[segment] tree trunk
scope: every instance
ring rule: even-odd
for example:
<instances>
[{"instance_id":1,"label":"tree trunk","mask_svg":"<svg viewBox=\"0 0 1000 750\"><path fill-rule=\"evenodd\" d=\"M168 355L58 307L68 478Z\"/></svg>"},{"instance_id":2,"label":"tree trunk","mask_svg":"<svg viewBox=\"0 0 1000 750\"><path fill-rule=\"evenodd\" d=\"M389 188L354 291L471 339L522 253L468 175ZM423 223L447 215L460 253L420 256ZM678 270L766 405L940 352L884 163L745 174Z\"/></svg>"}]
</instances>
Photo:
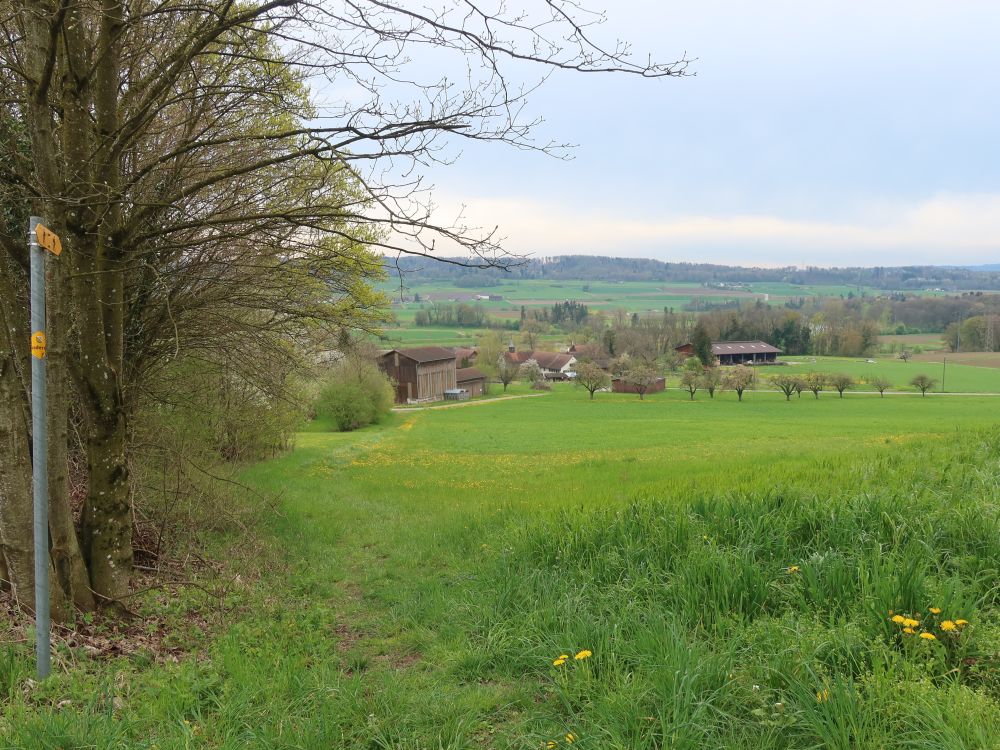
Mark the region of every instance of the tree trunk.
<instances>
[{"instance_id":1,"label":"tree trunk","mask_svg":"<svg viewBox=\"0 0 1000 750\"><path fill-rule=\"evenodd\" d=\"M10 358L5 362L0 358L0 546L6 570L5 578L9 581L15 602L26 608L33 608L34 569L33 564L33 521L30 454L25 427L16 407L21 397L17 394Z\"/></svg>"},{"instance_id":2,"label":"tree trunk","mask_svg":"<svg viewBox=\"0 0 1000 750\"><path fill-rule=\"evenodd\" d=\"M119 405L110 414L99 415L91 425L87 451L89 483L81 525L81 540L90 575L91 587L99 597L114 601L127 594L133 560L132 541L132 522L129 492L129 476L125 453L126 429L124 412Z\"/></svg>"},{"instance_id":3,"label":"tree trunk","mask_svg":"<svg viewBox=\"0 0 1000 750\"><path fill-rule=\"evenodd\" d=\"M69 494L68 460L70 388L66 363L66 348L69 314L65 264L55 260L49 263L49 288L52 292L47 299L47 318L46 322L48 343L47 362L48 430L49 434L48 459L50 554L55 574L55 582L64 593L66 601L87 612L94 608L94 599L90 589L90 581L80 547L74 522ZM65 611L57 614L65 616L70 613Z\"/></svg>"}]
</instances>

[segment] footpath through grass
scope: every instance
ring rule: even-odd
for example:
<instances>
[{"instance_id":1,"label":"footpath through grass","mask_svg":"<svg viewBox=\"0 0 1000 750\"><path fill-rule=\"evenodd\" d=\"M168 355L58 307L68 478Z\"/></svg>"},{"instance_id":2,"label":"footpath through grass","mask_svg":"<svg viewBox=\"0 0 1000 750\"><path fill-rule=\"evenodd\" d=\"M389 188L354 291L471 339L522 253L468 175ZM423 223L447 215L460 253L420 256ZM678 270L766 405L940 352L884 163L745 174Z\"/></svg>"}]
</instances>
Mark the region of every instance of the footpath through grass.
<instances>
[{"instance_id":1,"label":"footpath through grass","mask_svg":"<svg viewBox=\"0 0 1000 750\"><path fill-rule=\"evenodd\" d=\"M597 748L985 748L1000 745L1000 587L1000 456L995 423L1000 401L984 397L956 399L806 396L788 403L778 394L757 393L742 404L731 394L691 402L675 391L645 400L558 387L550 396L455 409L394 414L387 424L355 434L303 433L293 453L247 470L248 483L281 496L281 513L264 520L271 548L261 556L262 579L241 593L227 622L177 664L128 659L80 666L31 691L24 688L31 658L26 644L9 647L0 663L0 745L27 748L537 748L546 746Z\"/></svg>"}]
</instances>

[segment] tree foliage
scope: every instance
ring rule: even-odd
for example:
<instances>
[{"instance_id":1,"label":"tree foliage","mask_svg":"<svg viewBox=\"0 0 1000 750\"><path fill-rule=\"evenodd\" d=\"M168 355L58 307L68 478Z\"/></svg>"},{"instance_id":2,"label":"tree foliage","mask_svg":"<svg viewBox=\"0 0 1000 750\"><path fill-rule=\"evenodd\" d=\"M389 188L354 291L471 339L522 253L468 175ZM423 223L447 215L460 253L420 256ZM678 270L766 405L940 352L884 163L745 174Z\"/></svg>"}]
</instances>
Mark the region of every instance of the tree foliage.
<instances>
[{"instance_id":1,"label":"tree foliage","mask_svg":"<svg viewBox=\"0 0 1000 750\"><path fill-rule=\"evenodd\" d=\"M742 397L745 390L753 384L755 378L754 371L750 368L743 365L739 365L730 369L726 374L723 380L723 384L725 388L735 391L738 396L738 400L742 402Z\"/></svg>"},{"instance_id":2,"label":"tree foliage","mask_svg":"<svg viewBox=\"0 0 1000 750\"><path fill-rule=\"evenodd\" d=\"M575 382L589 392L591 399L594 399L595 392L610 385L610 376L603 369L592 363L582 362L577 364Z\"/></svg>"},{"instance_id":3,"label":"tree foliage","mask_svg":"<svg viewBox=\"0 0 1000 750\"><path fill-rule=\"evenodd\" d=\"M938 382L937 380L925 374L917 374L910 382L911 385L920 390L922 396L925 396L927 391L933 388Z\"/></svg>"}]
</instances>

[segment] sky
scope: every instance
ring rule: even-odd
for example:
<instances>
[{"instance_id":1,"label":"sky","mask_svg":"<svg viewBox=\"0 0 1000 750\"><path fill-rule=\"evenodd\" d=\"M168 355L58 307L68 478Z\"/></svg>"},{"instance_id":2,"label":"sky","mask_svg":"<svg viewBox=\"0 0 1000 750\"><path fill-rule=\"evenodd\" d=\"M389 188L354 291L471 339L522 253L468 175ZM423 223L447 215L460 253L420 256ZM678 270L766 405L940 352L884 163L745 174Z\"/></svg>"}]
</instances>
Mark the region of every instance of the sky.
<instances>
[{"instance_id":1,"label":"sky","mask_svg":"<svg viewBox=\"0 0 1000 750\"><path fill-rule=\"evenodd\" d=\"M536 137L576 143L570 162L490 144L466 144L455 164L425 169L443 217L461 213L468 224L499 229L511 251L542 256L577 253L747 265L876 265L997 263L1000 259L1000 80L1000 4L976 0L831 2L702 0L682 3L671 0L582 0L585 6L606 10L608 21L595 35L602 40L626 39L638 55L669 61L687 54L694 77L651 80L615 75L556 74L531 97L527 113L545 118Z\"/></svg>"}]
</instances>

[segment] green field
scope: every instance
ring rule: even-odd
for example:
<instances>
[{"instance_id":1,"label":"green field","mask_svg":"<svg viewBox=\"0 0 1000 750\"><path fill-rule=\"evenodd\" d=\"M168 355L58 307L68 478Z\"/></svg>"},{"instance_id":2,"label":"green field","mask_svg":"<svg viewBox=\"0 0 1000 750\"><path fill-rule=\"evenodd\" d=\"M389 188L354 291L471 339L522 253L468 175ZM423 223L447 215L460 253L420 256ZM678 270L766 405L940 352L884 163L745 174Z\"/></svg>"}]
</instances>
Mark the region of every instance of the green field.
<instances>
[{"instance_id":1,"label":"green field","mask_svg":"<svg viewBox=\"0 0 1000 750\"><path fill-rule=\"evenodd\" d=\"M939 392L943 387L946 392L1000 393L1000 369L959 364L949 361L945 366L938 354L934 361L904 361L894 358L873 358L875 363L869 363L866 358L854 358L791 356L781 358L789 365L779 368L766 368L761 370L762 374L791 372L796 374L814 371L849 374L859 381L858 390L865 390L865 383L878 375L887 378L893 385L892 390L914 391L909 382L918 374L925 374L937 380L934 391Z\"/></svg>"},{"instance_id":2,"label":"green field","mask_svg":"<svg viewBox=\"0 0 1000 750\"><path fill-rule=\"evenodd\" d=\"M353 434L303 432L293 453L249 468L243 479L280 502L258 528L266 544L256 557L255 574L217 603L177 664L135 655L95 664L64 646L55 678L33 691L23 687L30 666L28 645L11 644L0 662L0 745L18 748L451 748L664 748L986 748L1000 745L1000 643L998 434L993 430L1000 402L992 398L854 397L786 400L776 393L755 393L739 404L731 393L692 402L675 390L649 397L597 394L562 385L543 397L393 415L385 424ZM922 614L919 629L939 635L934 642L903 634L889 613ZM180 606L181 599L147 600L144 607ZM970 623L944 632L944 618Z\"/></svg>"}]
</instances>

